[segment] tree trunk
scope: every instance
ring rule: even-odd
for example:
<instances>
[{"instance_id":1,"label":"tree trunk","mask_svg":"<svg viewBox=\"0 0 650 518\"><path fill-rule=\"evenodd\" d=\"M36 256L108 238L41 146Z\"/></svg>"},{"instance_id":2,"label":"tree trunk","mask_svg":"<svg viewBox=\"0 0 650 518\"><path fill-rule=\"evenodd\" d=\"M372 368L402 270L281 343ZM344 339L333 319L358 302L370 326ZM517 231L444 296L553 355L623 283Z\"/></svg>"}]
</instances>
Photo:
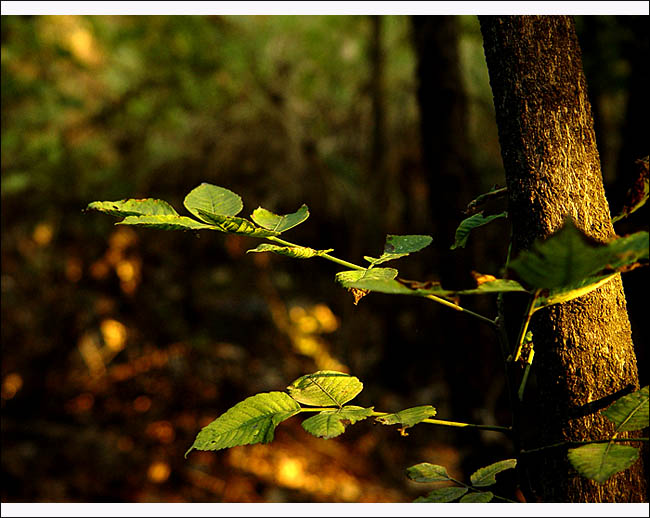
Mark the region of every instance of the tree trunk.
<instances>
[{"instance_id":1,"label":"tree trunk","mask_svg":"<svg viewBox=\"0 0 650 518\"><path fill-rule=\"evenodd\" d=\"M615 235L604 190L579 48L572 18L560 16L480 17L486 56L493 93L513 229L513 252L530 247L535 239L547 237L560 227L567 216L572 216L583 231L598 241L606 241ZM531 324L534 336L536 388L524 402L520 431L533 431L522 438L524 450L568 440L575 441L608 438L614 429L599 412L581 416L581 407L629 386L638 387L637 365L621 280L618 276L601 288L575 300L538 311ZM520 473L524 482L522 489L530 501L559 502L637 502L646 500L646 484L641 461L601 485L579 476L568 463L565 448L553 448L538 454L523 456Z\"/></svg>"}]
</instances>

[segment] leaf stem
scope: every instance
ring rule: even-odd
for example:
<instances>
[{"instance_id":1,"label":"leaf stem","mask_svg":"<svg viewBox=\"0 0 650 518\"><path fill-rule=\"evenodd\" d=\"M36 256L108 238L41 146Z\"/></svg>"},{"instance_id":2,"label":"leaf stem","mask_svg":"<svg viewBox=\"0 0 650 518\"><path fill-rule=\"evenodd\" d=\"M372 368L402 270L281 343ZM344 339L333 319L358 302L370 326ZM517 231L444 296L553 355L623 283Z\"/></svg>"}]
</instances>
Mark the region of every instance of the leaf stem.
<instances>
[{"instance_id":1,"label":"leaf stem","mask_svg":"<svg viewBox=\"0 0 650 518\"><path fill-rule=\"evenodd\" d=\"M645 437L639 438L614 438L597 440L581 441L568 441L556 443L528 450L522 450L519 454L527 454L534 453L558 447L566 447L579 446L589 444L619 442L649 442L650 438Z\"/></svg>"},{"instance_id":2,"label":"leaf stem","mask_svg":"<svg viewBox=\"0 0 650 518\"><path fill-rule=\"evenodd\" d=\"M443 298L431 294L424 296L429 299L478 319L496 328L497 325L495 321L465 308ZM322 254L320 257L354 270L367 270L368 268L363 267L328 254ZM275 236L270 236L265 239L290 247L297 247L298 245L287 241Z\"/></svg>"},{"instance_id":3,"label":"leaf stem","mask_svg":"<svg viewBox=\"0 0 650 518\"><path fill-rule=\"evenodd\" d=\"M468 315L478 319L490 325L495 328L497 327L497 323L493 320L465 308L447 300L443 298L430 294L425 297L434 301L453 309L467 314Z\"/></svg>"},{"instance_id":4,"label":"leaf stem","mask_svg":"<svg viewBox=\"0 0 650 518\"><path fill-rule=\"evenodd\" d=\"M449 421L429 418L421 420L420 422L436 425L459 428L471 428L495 431L508 434L512 432L511 428L494 425L484 425L468 423ZM336 407L301 407L300 412L312 412L335 411L340 409ZM377 417L389 415L390 413L385 412L373 411L370 417Z\"/></svg>"},{"instance_id":5,"label":"leaf stem","mask_svg":"<svg viewBox=\"0 0 650 518\"><path fill-rule=\"evenodd\" d=\"M530 300L526 313L525 319L522 324L517 341L518 345L514 357L513 362L517 361L521 358L521 354L525 338L532 315L534 311L535 303L541 291L542 290L537 289L534 293Z\"/></svg>"},{"instance_id":6,"label":"leaf stem","mask_svg":"<svg viewBox=\"0 0 650 518\"><path fill-rule=\"evenodd\" d=\"M366 268L333 256L329 254L323 254L319 256L330 261L352 269L357 270L366 270ZM289 247L295 247L299 246L299 245L286 241L275 236L268 236L267 239Z\"/></svg>"}]
</instances>

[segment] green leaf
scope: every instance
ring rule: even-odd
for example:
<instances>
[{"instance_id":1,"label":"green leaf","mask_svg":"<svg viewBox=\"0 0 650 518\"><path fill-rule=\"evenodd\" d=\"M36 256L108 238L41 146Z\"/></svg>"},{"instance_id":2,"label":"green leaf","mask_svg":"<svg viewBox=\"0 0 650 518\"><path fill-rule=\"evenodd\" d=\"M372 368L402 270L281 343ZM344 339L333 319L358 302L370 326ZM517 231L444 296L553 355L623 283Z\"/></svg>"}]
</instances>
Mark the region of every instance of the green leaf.
<instances>
[{"instance_id":1,"label":"green leaf","mask_svg":"<svg viewBox=\"0 0 650 518\"><path fill-rule=\"evenodd\" d=\"M278 424L299 412L301 408L297 402L284 392L271 392L254 395L235 405L201 430L185 456L194 449L206 451L211 450L218 450L235 446L262 443L267 443L273 440L274 431Z\"/></svg>"},{"instance_id":2,"label":"green leaf","mask_svg":"<svg viewBox=\"0 0 650 518\"><path fill-rule=\"evenodd\" d=\"M452 486L453 487L447 487L435 489L428 493L426 497L420 497L415 500L414 503L444 503L451 502L468 492L468 488Z\"/></svg>"},{"instance_id":3,"label":"green leaf","mask_svg":"<svg viewBox=\"0 0 650 518\"><path fill-rule=\"evenodd\" d=\"M200 230L202 229L217 230L214 226L208 225L197 221L191 218L183 216L165 215L157 215L155 216L129 216L115 224L122 225L135 225L166 230Z\"/></svg>"},{"instance_id":4,"label":"green leaf","mask_svg":"<svg viewBox=\"0 0 650 518\"><path fill-rule=\"evenodd\" d=\"M365 260L371 263L371 268L379 264L392 260L407 256L411 253L419 251L430 245L432 241L432 237L427 235L387 235L383 254L378 258L364 256Z\"/></svg>"},{"instance_id":5,"label":"green leaf","mask_svg":"<svg viewBox=\"0 0 650 518\"><path fill-rule=\"evenodd\" d=\"M601 444L588 444L574 449L570 449L568 453L569 460L573 467L583 476L602 484L614 474L626 469L634 463L639 457L639 451L635 447L610 443L605 443Z\"/></svg>"},{"instance_id":6,"label":"green leaf","mask_svg":"<svg viewBox=\"0 0 650 518\"><path fill-rule=\"evenodd\" d=\"M307 205L303 204L296 212L285 215L278 215L261 207L256 208L251 215L251 219L257 224L262 227L275 232L279 234L294 227L303 222L309 217L309 211Z\"/></svg>"},{"instance_id":7,"label":"green leaf","mask_svg":"<svg viewBox=\"0 0 650 518\"><path fill-rule=\"evenodd\" d=\"M445 467L428 463L421 463L407 468L406 473L408 478L416 482L420 482L424 483L433 482L446 481L451 480L451 477L449 476Z\"/></svg>"},{"instance_id":8,"label":"green leaf","mask_svg":"<svg viewBox=\"0 0 650 518\"><path fill-rule=\"evenodd\" d=\"M492 464L488 466L479 469L471 475L470 479L473 486L480 487L490 486L496 483L495 475L503 471L510 469L515 468L517 461L516 459L507 459Z\"/></svg>"},{"instance_id":9,"label":"green leaf","mask_svg":"<svg viewBox=\"0 0 650 518\"><path fill-rule=\"evenodd\" d=\"M474 229L485 225L496 219L508 217L506 211L496 214L491 214L484 217L483 210L463 220L458 227L455 234L455 242L449 249L464 248L469 237L470 232Z\"/></svg>"},{"instance_id":10,"label":"green leaf","mask_svg":"<svg viewBox=\"0 0 650 518\"><path fill-rule=\"evenodd\" d=\"M299 246L280 246L264 243L253 249L247 250L247 253L252 252L272 252L281 255L288 256L294 258L302 259L322 256L333 251L333 249L323 250L316 250L311 248Z\"/></svg>"},{"instance_id":11,"label":"green leaf","mask_svg":"<svg viewBox=\"0 0 650 518\"><path fill-rule=\"evenodd\" d=\"M362 391L363 385L357 378L348 374L335 371L323 370L300 377L287 387L287 389L292 398L304 404L314 406L336 406L341 407L346 403L351 400Z\"/></svg>"},{"instance_id":12,"label":"green leaf","mask_svg":"<svg viewBox=\"0 0 650 518\"><path fill-rule=\"evenodd\" d=\"M649 387L646 386L637 391L622 397L616 401L601 413L616 425L616 433L621 432L639 430L649 426Z\"/></svg>"},{"instance_id":13,"label":"green leaf","mask_svg":"<svg viewBox=\"0 0 650 518\"><path fill-rule=\"evenodd\" d=\"M127 199L116 201L97 201L89 203L86 210L94 210L112 215L117 217L138 216L163 215L170 215L179 216L174 208L165 201L161 200L148 198L149 199Z\"/></svg>"},{"instance_id":14,"label":"green leaf","mask_svg":"<svg viewBox=\"0 0 650 518\"><path fill-rule=\"evenodd\" d=\"M243 204L240 196L229 190L218 186L207 183L203 183L187 194L184 200L184 205L189 212L199 219L202 219L199 209L210 214L216 214L224 216L234 216L242 210ZM203 220L209 223L210 221Z\"/></svg>"},{"instance_id":15,"label":"green leaf","mask_svg":"<svg viewBox=\"0 0 650 518\"><path fill-rule=\"evenodd\" d=\"M638 261L648 259L649 238L647 232L638 232L632 235L615 239L605 244L593 242L578 229L570 218L561 229L545 241L536 241L530 250L522 252L519 257L511 262L510 268L516 272L523 281L532 287L542 289L546 288L551 289L574 285L590 277L631 269L638 265Z\"/></svg>"},{"instance_id":16,"label":"green leaf","mask_svg":"<svg viewBox=\"0 0 650 518\"><path fill-rule=\"evenodd\" d=\"M487 491L482 491L478 492L472 492L462 497L459 502L462 503L487 503L491 501L494 496L493 492Z\"/></svg>"},{"instance_id":17,"label":"green leaf","mask_svg":"<svg viewBox=\"0 0 650 518\"><path fill-rule=\"evenodd\" d=\"M204 211L203 209L197 209L202 220L216 226L218 230L225 232L253 237L267 237L277 235L275 232L258 227L244 218L229 216L225 216Z\"/></svg>"},{"instance_id":18,"label":"green leaf","mask_svg":"<svg viewBox=\"0 0 650 518\"><path fill-rule=\"evenodd\" d=\"M376 417L375 420L385 425L389 425L400 424L406 427L411 427L421 422L425 419L435 416L437 412L435 408L429 405L424 405L406 409L401 411L383 416Z\"/></svg>"},{"instance_id":19,"label":"green leaf","mask_svg":"<svg viewBox=\"0 0 650 518\"><path fill-rule=\"evenodd\" d=\"M303 421L302 426L306 431L315 436L329 439L337 436L343 433L347 424L353 424L370 416L373 411L373 407L369 408L365 408L356 406L346 406L340 409L324 411Z\"/></svg>"},{"instance_id":20,"label":"green leaf","mask_svg":"<svg viewBox=\"0 0 650 518\"><path fill-rule=\"evenodd\" d=\"M611 280L617 274L610 274L601 276L589 277L573 284L566 286L549 290L543 290L535 301L534 311L554 304L566 302L586 294L598 288Z\"/></svg>"},{"instance_id":21,"label":"green leaf","mask_svg":"<svg viewBox=\"0 0 650 518\"><path fill-rule=\"evenodd\" d=\"M449 291L448 295L473 295L506 292L529 292L521 284L516 281L508 279L495 279L480 283L477 288L454 291Z\"/></svg>"}]
</instances>

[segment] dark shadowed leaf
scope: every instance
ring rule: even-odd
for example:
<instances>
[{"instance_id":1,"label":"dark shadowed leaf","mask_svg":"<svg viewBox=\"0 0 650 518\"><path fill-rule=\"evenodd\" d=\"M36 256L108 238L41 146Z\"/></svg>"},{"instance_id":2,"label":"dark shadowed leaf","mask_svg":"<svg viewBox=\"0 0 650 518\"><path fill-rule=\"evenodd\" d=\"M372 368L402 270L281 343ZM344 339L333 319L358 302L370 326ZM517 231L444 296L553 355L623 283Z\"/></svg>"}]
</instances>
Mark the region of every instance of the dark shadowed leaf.
<instances>
[{"instance_id":1,"label":"dark shadowed leaf","mask_svg":"<svg viewBox=\"0 0 650 518\"><path fill-rule=\"evenodd\" d=\"M424 497L420 497L415 500L414 503L444 503L451 502L462 496L468 492L468 488L462 487L445 487L433 490Z\"/></svg>"},{"instance_id":2,"label":"dark shadowed leaf","mask_svg":"<svg viewBox=\"0 0 650 518\"><path fill-rule=\"evenodd\" d=\"M649 157L634 161L637 167L637 177L627 193L622 211L619 215L612 219L614 223L628 216L643 206L647 201L650 191Z\"/></svg>"},{"instance_id":3,"label":"dark shadowed leaf","mask_svg":"<svg viewBox=\"0 0 650 518\"><path fill-rule=\"evenodd\" d=\"M473 486L480 487L490 486L496 483L495 475L503 471L510 469L515 468L517 461L516 459L507 459L492 464L488 466L479 469L471 475L470 479Z\"/></svg>"},{"instance_id":4,"label":"dark shadowed leaf","mask_svg":"<svg viewBox=\"0 0 650 518\"><path fill-rule=\"evenodd\" d=\"M406 473L408 478L416 482L420 482L425 483L432 482L447 481L451 479L447 472L446 468L444 466L427 463L421 463L407 468Z\"/></svg>"},{"instance_id":5,"label":"dark shadowed leaf","mask_svg":"<svg viewBox=\"0 0 650 518\"><path fill-rule=\"evenodd\" d=\"M464 248L466 244L470 234L473 229L478 228L487 224L494 220L507 217L507 212L503 212L496 214L484 215L482 211L481 211L463 220L458 227L455 234L455 242L449 249Z\"/></svg>"},{"instance_id":6,"label":"dark shadowed leaf","mask_svg":"<svg viewBox=\"0 0 650 518\"><path fill-rule=\"evenodd\" d=\"M462 497L459 502L462 503L486 503L491 501L494 496L492 492L488 491L482 492L472 492Z\"/></svg>"},{"instance_id":7,"label":"dark shadowed leaf","mask_svg":"<svg viewBox=\"0 0 650 518\"><path fill-rule=\"evenodd\" d=\"M595 243L582 233L569 217L562 229L544 241L537 241L530 250L522 252L519 257L510 263L510 268L517 273L524 282L533 288L552 289L574 285L589 277L606 274L633 268L640 260L647 262L649 241L647 232L638 232L632 235L615 239L605 244Z\"/></svg>"}]
</instances>

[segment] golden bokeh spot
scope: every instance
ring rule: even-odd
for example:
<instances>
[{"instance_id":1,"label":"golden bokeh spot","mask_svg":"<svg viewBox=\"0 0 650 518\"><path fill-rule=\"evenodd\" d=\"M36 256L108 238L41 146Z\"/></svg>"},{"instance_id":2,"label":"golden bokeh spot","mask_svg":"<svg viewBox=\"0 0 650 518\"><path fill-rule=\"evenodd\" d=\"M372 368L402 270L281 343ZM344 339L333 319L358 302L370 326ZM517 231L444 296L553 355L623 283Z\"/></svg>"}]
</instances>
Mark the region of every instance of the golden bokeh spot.
<instances>
[{"instance_id":1,"label":"golden bokeh spot","mask_svg":"<svg viewBox=\"0 0 650 518\"><path fill-rule=\"evenodd\" d=\"M103 280L109 275L110 271L110 266L108 262L103 259L99 259L93 263L90 267L89 272L92 278L99 280Z\"/></svg>"},{"instance_id":2,"label":"golden bokeh spot","mask_svg":"<svg viewBox=\"0 0 650 518\"><path fill-rule=\"evenodd\" d=\"M151 408L152 402L150 397L142 395L136 398L133 402L133 407L136 412L143 413L148 411Z\"/></svg>"},{"instance_id":3,"label":"golden bokeh spot","mask_svg":"<svg viewBox=\"0 0 650 518\"><path fill-rule=\"evenodd\" d=\"M66 410L70 413L77 414L84 413L90 411L94 405L95 399L92 393L83 393L68 401L65 406Z\"/></svg>"},{"instance_id":4,"label":"golden bokeh spot","mask_svg":"<svg viewBox=\"0 0 650 518\"><path fill-rule=\"evenodd\" d=\"M51 224L46 222L42 222L37 224L33 231L32 238L35 243L39 246L44 246L48 245L51 241L53 237L53 228Z\"/></svg>"},{"instance_id":5,"label":"golden bokeh spot","mask_svg":"<svg viewBox=\"0 0 650 518\"><path fill-rule=\"evenodd\" d=\"M169 477L171 473L171 469L168 463L161 461L154 461L149 467L147 472L147 476L149 480L155 483L162 483L166 481Z\"/></svg>"},{"instance_id":6,"label":"golden bokeh spot","mask_svg":"<svg viewBox=\"0 0 650 518\"><path fill-rule=\"evenodd\" d=\"M135 244L138 240L137 233L133 229L126 227L120 227L113 232L109 238L109 247L113 249L123 250Z\"/></svg>"},{"instance_id":7,"label":"golden bokeh spot","mask_svg":"<svg viewBox=\"0 0 650 518\"><path fill-rule=\"evenodd\" d=\"M338 319L327 305L320 303L313 306L312 311L314 316L318 321L321 328L321 332L326 333L330 333L335 331L339 327L339 323Z\"/></svg>"},{"instance_id":8,"label":"golden bokeh spot","mask_svg":"<svg viewBox=\"0 0 650 518\"><path fill-rule=\"evenodd\" d=\"M21 376L17 373L9 373L4 379L2 384L1 395L2 399L7 400L12 399L23 386L23 380Z\"/></svg>"},{"instance_id":9,"label":"golden bokeh spot","mask_svg":"<svg viewBox=\"0 0 650 518\"><path fill-rule=\"evenodd\" d=\"M125 326L117 320L111 319L105 319L100 323L100 328L104 342L107 348L114 352L118 352L124 349L127 336L127 331Z\"/></svg>"},{"instance_id":10,"label":"golden bokeh spot","mask_svg":"<svg viewBox=\"0 0 650 518\"><path fill-rule=\"evenodd\" d=\"M289 457L282 457L277 468L277 478L279 482L288 487L294 488L298 488L302 486L304 482L304 468L302 463L297 459Z\"/></svg>"},{"instance_id":11,"label":"golden bokeh spot","mask_svg":"<svg viewBox=\"0 0 650 518\"><path fill-rule=\"evenodd\" d=\"M65 275L67 280L73 283L77 283L82 278L83 270L83 264L81 260L77 257L68 257L65 264Z\"/></svg>"},{"instance_id":12,"label":"golden bokeh spot","mask_svg":"<svg viewBox=\"0 0 650 518\"><path fill-rule=\"evenodd\" d=\"M106 369L105 363L96 339L91 333L84 333L79 339L77 346L84 361L89 369L91 376L100 376L104 374Z\"/></svg>"},{"instance_id":13,"label":"golden bokeh spot","mask_svg":"<svg viewBox=\"0 0 650 518\"><path fill-rule=\"evenodd\" d=\"M175 437L175 432L173 427L170 422L166 421L157 421L149 424L146 429L146 434L150 437L164 444L169 444L173 442Z\"/></svg>"}]
</instances>

